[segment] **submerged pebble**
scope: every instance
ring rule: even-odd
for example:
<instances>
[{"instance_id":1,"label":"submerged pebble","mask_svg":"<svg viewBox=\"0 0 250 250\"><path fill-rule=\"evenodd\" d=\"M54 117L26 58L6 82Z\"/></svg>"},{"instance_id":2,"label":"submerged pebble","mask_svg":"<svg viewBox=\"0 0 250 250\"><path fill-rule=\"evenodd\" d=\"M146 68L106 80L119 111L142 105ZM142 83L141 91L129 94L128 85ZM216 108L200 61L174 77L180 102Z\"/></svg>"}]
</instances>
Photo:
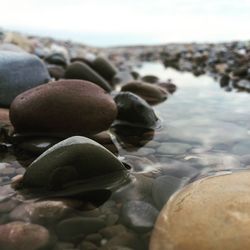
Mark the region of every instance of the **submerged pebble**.
<instances>
[{"instance_id":1,"label":"submerged pebble","mask_svg":"<svg viewBox=\"0 0 250 250\"><path fill-rule=\"evenodd\" d=\"M19 222L13 222L2 225L0 225L0 248L4 250L28 250L26 249L33 250L38 250L49 245L50 241L50 236L49 231L45 228L39 225L26 223L17 221Z\"/></svg>"}]
</instances>

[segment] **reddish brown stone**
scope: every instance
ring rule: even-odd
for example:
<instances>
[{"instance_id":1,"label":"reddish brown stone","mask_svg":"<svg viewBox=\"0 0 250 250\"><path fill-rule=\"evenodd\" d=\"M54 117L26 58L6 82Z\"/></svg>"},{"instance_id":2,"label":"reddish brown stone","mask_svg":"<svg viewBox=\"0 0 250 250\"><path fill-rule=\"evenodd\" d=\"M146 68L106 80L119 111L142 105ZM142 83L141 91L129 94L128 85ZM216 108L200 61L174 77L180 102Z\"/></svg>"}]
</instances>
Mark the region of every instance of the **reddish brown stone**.
<instances>
[{"instance_id":1,"label":"reddish brown stone","mask_svg":"<svg viewBox=\"0 0 250 250\"><path fill-rule=\"evenodd\" d=\"M10 112L10 118L15 128L16 132L35 132L53 134L76 135L92 135L102 131L107 130L117 115L117 110L116 105L111 96L107 94L104 90L91 82L79 80L62 80L60 81L51 82L29 90L17 96L11 105Z\"/></svg>"},{"instance_id":2,"label":"reddish brown stone","mask_svg":"<svg viewBox=\"0 0 250 250\"><path fill-rule=\"evenodd\" d=\"M122 87L121 91L128 91L133 93L139 96L149 103L150 104L156 104L166 100L168 95L167 91L164 89L156 85L149 83L137 81L133 81L133 82L128 83Z\"/></svg>"}]
</instances>

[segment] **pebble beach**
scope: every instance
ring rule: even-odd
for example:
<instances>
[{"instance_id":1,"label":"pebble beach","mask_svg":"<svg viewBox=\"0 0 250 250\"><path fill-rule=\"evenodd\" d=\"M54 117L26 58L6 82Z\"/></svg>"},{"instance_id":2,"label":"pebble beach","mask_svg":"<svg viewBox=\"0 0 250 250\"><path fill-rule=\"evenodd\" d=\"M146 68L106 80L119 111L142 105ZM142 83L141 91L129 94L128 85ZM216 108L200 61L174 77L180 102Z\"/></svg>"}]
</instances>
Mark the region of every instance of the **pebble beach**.
<instances>
[{"instance_id":1,"label":"pebble beach","mask_svg":"<svg viewBox=\"0 0 250 250\"><path fill-rule=\"evenodd\" d=\"M250 85L250 41L239 41L215 44L209 43L169 44L164 45L97 48L78 43L28 35L2 30L0 34L0 250L197 250L237 250L250 248L250 233L249 229L250 207L249 177L250 161L250 115L249 99Z\"/></svg>"}]
</instances>

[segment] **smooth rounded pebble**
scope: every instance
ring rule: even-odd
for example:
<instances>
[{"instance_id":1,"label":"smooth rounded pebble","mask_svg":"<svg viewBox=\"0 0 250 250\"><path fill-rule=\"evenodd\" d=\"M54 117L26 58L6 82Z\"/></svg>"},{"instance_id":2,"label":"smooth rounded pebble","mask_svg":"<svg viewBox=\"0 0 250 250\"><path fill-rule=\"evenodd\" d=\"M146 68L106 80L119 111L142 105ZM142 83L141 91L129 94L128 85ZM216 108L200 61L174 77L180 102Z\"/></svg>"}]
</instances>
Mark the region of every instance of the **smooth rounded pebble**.
<instances>
[{"instance_id":1,"label":"smooth rounded pebble","mask_svg":"<svg viewBox=\"0 0 250 250\"><path fill-rule=\"evenodd\" d=\"M37 250L48 245L50 240L50 236L48 230L45 228L41 226L33 224L30 224L22 222L12 222L4 225L0 225L0 249L5 250Z\"/></svg>"},{"instance_id":2,"label":"smooth rounded pebble","mask_svg":"<svg viewBox=\"0 0 250 250\"><path fill-rule=\"evenodd\" d=\"M205 178L197 181L187 186L172 197L162 210L158 218L153 231L150 244L150 250L185 250L189 249L196 250L236 250L249 249L250 243L250 229L249 225L250 217L250 171L243 171L229 174Z\"/></svg>"},{"instance_id":3,"label":"smooth rounded pebble","mask_svg":"<svg viewBox=\"0 0 250 250\"><path fill-rule=\"evenodd\" d=\"M76 61L78 62L74 62L67 67L65 74L65 78L68 79L79 79L83 80L90 81L96 84L105 90L109 92L111 91L111 88L108 82L101 76L90 67L86 64L83 62L82 62Z\"/></svg>"},{"instance_id":4,"label":"smooth rounded pebble","mask_svg":"<svg viewBox=\"0 0 250 250\"><path fill-rule=\"evenodd\" d=\"M131 92L139 96L150 104L156 104L165 101L167 98L167 91L160 87L159 86L144 82L137 81L133 81L126 84L121 88L122 91L126 91Z\"/></svg>"},{"instance_id":5,"label":"smooth rounded pebble","mask_svg":"<svg viewBox=\"0 0 250 250\"><path fill-rule=\"evenodd\" d=\"M44 64L38 57L25 53L6 51L0 51L0 67L1 71L0 78L0 106L5 107L9 107L14 98L18 95L27 90L42 84L47 83L50 79L49 73Z\"/></svg>"},{"instance_id":6,"label":"smooth rounded pebble","mask_svg":"<svg viewBox=\"0 0 250 250\"><path fill-rule=\"evenodd\" d=\"M150 204L142 201L129 201L123 205L121 213L121 219L126 225L130 227L134 230L138 232L146 232L150 231L153 227L153 226L158 214L158 210Z\"/></svg>"},{"instance_id":7,"label":"smooth rounded pebble","mask_svg":"<svg viewBox=\"0 0 250 250\"><path fill-rule=\"evenodd\" d=\"M90 82L78 80L62 80L49 83L29 90L16 97L11 106L10 111L10 119L17 132L40 132L51 134L78 135L92 135L102 131L107 130L117 115L117 108L111 96L106 93L103 89Z\"/></svg>"}]
</instances>

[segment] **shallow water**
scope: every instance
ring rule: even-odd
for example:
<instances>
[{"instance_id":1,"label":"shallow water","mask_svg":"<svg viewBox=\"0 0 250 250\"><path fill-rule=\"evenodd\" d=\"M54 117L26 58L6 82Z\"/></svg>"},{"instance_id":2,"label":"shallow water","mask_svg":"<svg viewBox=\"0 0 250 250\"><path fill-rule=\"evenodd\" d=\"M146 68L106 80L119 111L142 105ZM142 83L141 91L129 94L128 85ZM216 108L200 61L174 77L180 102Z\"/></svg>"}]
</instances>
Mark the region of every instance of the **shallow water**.
<instances>
[{"instance_id":1,"label":"shallow water","mask_svg":"<svg viewBox=\"0 0 250 250\"><path fill-rule=\"evenodd\" d=\"M161 121L161 128L140 134L127 135L113 137L121 158L132 166L131 172L132 182L115 192L111 198L95 212L86 214L78 213L74 216L97 217L105 221L107 227L118 225L124 225L128 231L127 240L125 236L120 239L117 235L110 238L99 232L102 237L96 245L99 248L107 246L111 240L131 249L146 249L155 217L169 197L177 190L186 184L200 177L217 173L217 171L247 168L250 163L250 154L248 149L250 145L250 108L248 104L250 97L248 93L232 91L228 92L221 88L218 82L208 75L196 77L190 73L179 72L171 68L165 69L161 63L145 63L143 67L135 69L142 75L147 74L154 74L163 80L171 78L178 88L176 92L161 104L154 106L156 112ZM15 218L34 223L35 219L21 209L13 214L13 209L21 202L17 200L6 204L6 197L12 195L12 191L5 187L1 188L0 196L2 203L0 203L1 225ZM88 234L80 239L61 239L57 241L55 248L47 249L67 249L65 248L57 248L62 241L71 242L71 249L82 249L79 244L80 241L85 241ZM1 173L1 182L7 181L18 172L8 167L9 170ZM7 169L3 162L12 162L16 158L5 155L1 161L0 169ZM54 235L58 230L42 221L41 224L47 227ZM22 168L17 164L13 166L22 174ZM134 219L134 224L129 221L128 217ZM144 205L145 211L140 210ZM145 203L138 204L138 200ZM12 213L12 219L8 217Z\"/></svg>"}]
</instances>

